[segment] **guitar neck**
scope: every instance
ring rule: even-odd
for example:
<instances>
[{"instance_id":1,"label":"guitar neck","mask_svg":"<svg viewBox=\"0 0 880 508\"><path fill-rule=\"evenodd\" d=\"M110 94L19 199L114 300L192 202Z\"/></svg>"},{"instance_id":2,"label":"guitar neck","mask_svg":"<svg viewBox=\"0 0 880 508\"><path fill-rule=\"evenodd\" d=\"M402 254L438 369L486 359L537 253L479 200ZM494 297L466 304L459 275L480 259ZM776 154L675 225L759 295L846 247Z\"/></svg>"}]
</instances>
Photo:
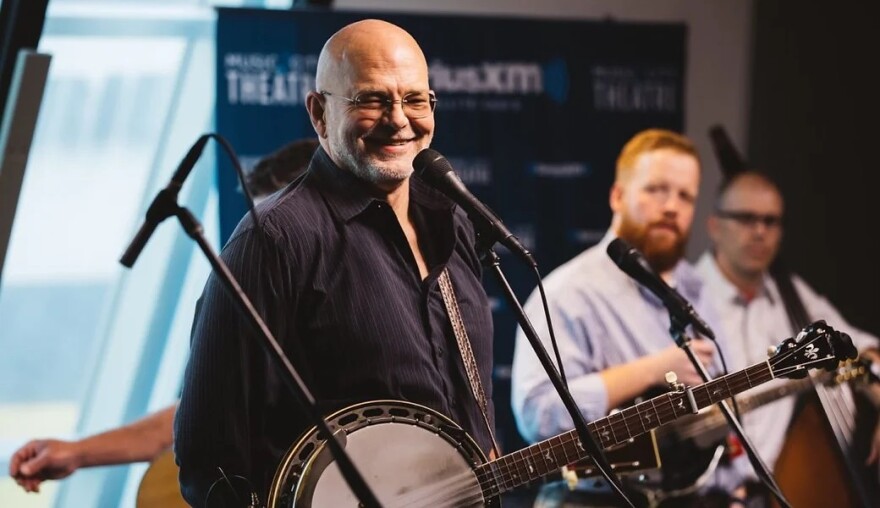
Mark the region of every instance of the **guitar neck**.
<instances>
[{"instance_id":1,"label":"guitar neck","mask_svg":"<svg viewBox=\"0 0 880 508\"><path fill-rule=\"evenodd\" d=\"M625 443L630 439L716 403L773 379L773 372L768 362L762 362L735 373L721 377L691 389L670 392L630 407L588 424L588 428L604 449ZM589 455L581 443L575 430L570 431L476 467L477 476L486 497L493 497L546 476L569 464L585 459Z\"/></svg>"},{"instance_id":2,"label":"guitar neck","mask_svg":"<svg viewBox=\"0 0 880 508\"><path fill-rule=\"evenodd\" d=\"M738 401L741 411L746 412L753 410L776 401L785 397L803 392L811 388L814 382L822 382L829 376L820 376L816 379L809 377L802 379L792 380L776 388L764 391Z\"/></svg>"},{"instance_id":3,"label":"guitar neck","mask_svg":"<svg viewBox=\"0 0 880 508\"><path fill-rule=\"evenodd\" d=\"M809 377L802 379L792 380L780 386L745 398L737 399L737 403L741 414L747 413L788 396L800 393L811 388L815 381L822 382L829 376L823 374L814 378ZM724 428L728 425L725 416L720 411L715 410L702 414L698 418L670 428L668 432L673 433L683 439L691 439Z\"/></svg>"}]
</instances>

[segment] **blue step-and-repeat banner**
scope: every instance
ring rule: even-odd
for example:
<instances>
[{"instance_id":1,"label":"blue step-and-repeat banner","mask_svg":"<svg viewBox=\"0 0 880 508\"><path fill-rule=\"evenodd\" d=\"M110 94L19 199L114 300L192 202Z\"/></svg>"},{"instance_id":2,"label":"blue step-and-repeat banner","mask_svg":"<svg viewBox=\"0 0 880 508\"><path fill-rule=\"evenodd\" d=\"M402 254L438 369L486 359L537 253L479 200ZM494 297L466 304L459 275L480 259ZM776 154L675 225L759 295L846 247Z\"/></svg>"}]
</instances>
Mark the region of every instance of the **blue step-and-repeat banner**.
<instances>
[{"instance_id":1,"label":"blue step-and-repeat banner","mask_svg":"<svg viewBox=\"0 0 880 508\"><path fill-rule=\"evenodd\" d=\"M438 97L435 138L431 147L445 155L473 193L495 210L513 232L533 251L543 275L599 240L609 224L608 192L612 182L616 156L624 142L640 129L658 126L682 132L686 28L680 24L651 24L511 18L389 14L342 11L219 9L217 32L217 131L232 143L246 168L291 140L315 136L305 109L305 95L313 89L317 58L326 39L345 24L364 18L381 18L407 29L422 46L430 67L430 85ZM508 452L522 444L511 419L509 399L509 366L512 356L515 319L493 279L484 279L493 302L496 334L495 400L501 444ZM218 172L221 238L225 241L246 210L231 164L221 152ZM522 301L536 285L534 274L499 247L504 271Z\"/></svg>"}]
</instances>

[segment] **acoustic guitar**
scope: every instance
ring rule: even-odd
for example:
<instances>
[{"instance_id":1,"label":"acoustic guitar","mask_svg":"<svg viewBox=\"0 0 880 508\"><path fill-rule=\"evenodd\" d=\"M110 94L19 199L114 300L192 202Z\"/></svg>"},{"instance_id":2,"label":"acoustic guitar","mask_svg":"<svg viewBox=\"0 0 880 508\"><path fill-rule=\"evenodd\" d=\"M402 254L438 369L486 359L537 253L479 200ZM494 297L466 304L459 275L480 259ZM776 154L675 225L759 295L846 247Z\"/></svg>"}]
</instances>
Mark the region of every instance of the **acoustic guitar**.
<instances>
[{"instance_id":1,"label":"acoustic guitar","mask_svg":"<svg viewBox=\"0 0 880 508\"><path fill-rule=\"evenodd\" d=\"M151 461L139 484L136 500L136 508L188 508L189 504L184 500L181 494L178 481L178 474L179 470L175 462L173 451L169 448Z\"/></svg>"}]
</instances>

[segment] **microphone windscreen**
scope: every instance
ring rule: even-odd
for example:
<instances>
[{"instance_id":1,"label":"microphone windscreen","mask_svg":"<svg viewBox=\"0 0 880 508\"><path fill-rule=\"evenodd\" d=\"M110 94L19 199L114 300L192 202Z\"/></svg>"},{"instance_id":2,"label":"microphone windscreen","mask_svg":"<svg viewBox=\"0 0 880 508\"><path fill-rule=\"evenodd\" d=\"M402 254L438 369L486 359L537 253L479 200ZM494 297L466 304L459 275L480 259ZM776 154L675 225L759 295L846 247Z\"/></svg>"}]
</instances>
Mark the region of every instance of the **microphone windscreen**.
<instances>
[{"instance_id":1,"label":"microphone windscreen","mask_svg":"<svg viewBox=\"0 0 880 508\"><path fill-rule=\"evenodd\" d=\"M417 154L413 161L413 168L415 173L421 178L431 184L437 184L445 175L453 170L452 166L446 158L438 152L429 148L425 148Z\"/></svg>"},{"instance_id":2,"label":"microphone windscreen","mask_svg":"<svg viewBox=\"0 0 880 508\"><path fill-rule=\"evenodd\" d=\"M628 254L633 248L625 241L619 238L616 238L607 245L606 251L608 255L616 265L621 266L628 259Z\"/></svg>"}]
</instances>

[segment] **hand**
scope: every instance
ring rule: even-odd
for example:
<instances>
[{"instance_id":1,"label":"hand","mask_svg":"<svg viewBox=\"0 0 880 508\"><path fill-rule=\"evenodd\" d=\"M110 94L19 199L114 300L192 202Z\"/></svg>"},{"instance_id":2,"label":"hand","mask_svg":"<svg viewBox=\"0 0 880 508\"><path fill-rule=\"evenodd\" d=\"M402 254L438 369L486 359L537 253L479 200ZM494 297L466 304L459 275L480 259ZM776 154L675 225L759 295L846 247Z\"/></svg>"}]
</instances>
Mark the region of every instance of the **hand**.
<instances>
[{"instance_id":1,"label":"hand","mask_svg":"<svg viewBox=\"0 0 880 508\"><path fill-rule=\"evenodd\" d=\"M679 382L689 386L701 385L704 381L683 350L677 346L673 345L668 347L656 355L656 366L659 370L660 379L662 379L666 372L672 371L676 373ZM707 369L712 363L715 351L715 347L709 340L701 339L690 340L690 345L695 355Z\"/></svg>"},{"instance_id":2,"label":"hand","mask_svg":"<svg viewBox=\"0 0 880 508\"><path fill-rule=\"evenodd\" d=\"M74 472L79 466L78 453L76 449L76 443L52 439L41 439L28 442L14 453L10 460L9 475L27 492L39 492L39 487L41 482L48 479L60 479L65 478Z\"/></svg>"}]
</instances>

